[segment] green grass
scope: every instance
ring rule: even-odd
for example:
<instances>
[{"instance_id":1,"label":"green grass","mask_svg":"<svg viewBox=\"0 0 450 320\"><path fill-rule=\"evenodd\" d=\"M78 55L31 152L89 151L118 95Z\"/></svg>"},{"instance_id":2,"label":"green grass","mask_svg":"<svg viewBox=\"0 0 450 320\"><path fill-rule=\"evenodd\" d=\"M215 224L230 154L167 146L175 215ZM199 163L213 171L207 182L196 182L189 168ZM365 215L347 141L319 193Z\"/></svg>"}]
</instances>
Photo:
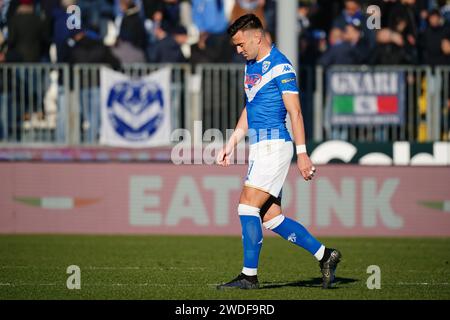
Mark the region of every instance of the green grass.
<instances>
[{"instance_id":1,"label":"green grass","mask_svg":"<svg viewBox=\"0 0 450 320\"><path fill-rule=\"evenodd\" d=\"M326 244L340 249L344 257L338 268L336 288L329 290L321 290L318 262L305 251L279 238L265 237L259 269L260 290L233 290L219 291L215 289L216 284L229 280L238 274L241 268L241 241L239 237L169 236L110 236L10 235L0 237L0 299L212 299L450 299L450 238L327 238L321 239ZM68 290L66 286L66 268L70 265L78 265L81 269L81 290ZM367 290L368 265L378 265L381 269L381 290Z\"/></svg>"}]
</instances>

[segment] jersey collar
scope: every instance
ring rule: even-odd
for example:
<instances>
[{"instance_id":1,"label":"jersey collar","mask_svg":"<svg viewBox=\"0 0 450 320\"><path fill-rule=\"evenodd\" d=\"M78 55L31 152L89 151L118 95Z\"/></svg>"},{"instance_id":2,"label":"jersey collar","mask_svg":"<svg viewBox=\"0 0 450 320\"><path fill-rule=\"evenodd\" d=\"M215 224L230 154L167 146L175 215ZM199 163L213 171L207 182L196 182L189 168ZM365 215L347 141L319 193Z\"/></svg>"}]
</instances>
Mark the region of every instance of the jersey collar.
<instances>
[{"instance_id":1,"label":"jersey collar","mask_svg":"<svg viewBox=\"0 0 450 320\"><path fill-rule=\"evenodd\" d=\"M256 64L257 63L264 61L267 57L269 57L271 53L273 48L274 48L274 44L273 46L272 44L271 49L268 54L259 60L256 60Z\"/></svg>"}]
</instances>

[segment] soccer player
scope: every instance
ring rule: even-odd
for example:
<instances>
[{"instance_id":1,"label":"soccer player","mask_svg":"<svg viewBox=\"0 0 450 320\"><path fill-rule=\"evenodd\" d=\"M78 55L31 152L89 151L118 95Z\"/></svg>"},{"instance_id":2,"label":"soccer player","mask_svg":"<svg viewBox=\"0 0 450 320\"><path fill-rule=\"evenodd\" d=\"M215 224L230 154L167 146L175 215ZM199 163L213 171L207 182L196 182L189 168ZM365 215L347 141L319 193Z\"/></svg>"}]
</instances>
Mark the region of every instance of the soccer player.
<instances>
[{"instance_id":1,"label":"soccer player","mask_svg":"<svg viewBox=\"0 0 450 320\"><path fill-rule=\"evenodd\" d=\"M306 182L313 178L316 170L306 152L304 126L301 111L295 71L288 59L275 47L266 40L260 20L254 14L247 14L238 18L227 30L237 51L247 60L245 70L245 83L246 103L234 132L224 148L218 153L217 164L224 166L230 165L231 157L235 147L244 136L248 134L250 146L248 170L239 202L238 211L242 229L242 238L244 258L242 272L234 279L227 283L219 285L218 289L229 288L256 289L260 286L257 277L258 262L263 240L262 226L278 234L285 239L307 250L319 261L323 281L322 288L330 288L333 282L336 268L342 254L337 250L326 247L315 238L299 223L283 215L281 207L281 189L288 172L293 154L293 143L285 124L286 112L290 115L297 156L297 166Z\"/></svg>"}]
</instances>

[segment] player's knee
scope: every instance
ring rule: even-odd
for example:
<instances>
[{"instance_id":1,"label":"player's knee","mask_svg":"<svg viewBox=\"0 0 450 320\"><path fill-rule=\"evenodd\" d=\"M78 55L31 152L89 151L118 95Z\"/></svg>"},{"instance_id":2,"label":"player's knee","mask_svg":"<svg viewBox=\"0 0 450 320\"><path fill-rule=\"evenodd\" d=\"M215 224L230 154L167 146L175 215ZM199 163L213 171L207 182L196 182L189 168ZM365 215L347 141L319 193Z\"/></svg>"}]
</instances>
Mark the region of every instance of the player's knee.
<instances>
[{"instance_id":1,"label":"player's knee","mask_svg":"<svg viewBox=\"0 0 450 320\"><path fill-rule=\"evenodd\" d=\"M243 191L241 195L239 203L242 204L249 205L247 206L252 206L256 207L257 205L255 198L250 195L249 192Z\"/></svg>"},{"instance_id":2,"label":"player's knee","mask_svg":"<svg viewBox=\"0 0 450 320\"><path fill-rule=\"evenodd\" d=\"M267 202L270 197L270 194L266 193L266 192L249 187L244 187L240 197L240 199L239 203L244 204L251 206L260 208Z\"/></svg>"},{"instance_id":3,"label":"player's knee","mask_svg":"<svg viewBox=\"0 0 450 320\"><path fill-rule=\"evenodd\" d=\"M266 229L271 230L275 229L277 227L284 221L285 217L284 215L280 213L278 216L277 214L274 218L273 216L263 220L263 225ZM264 218L266 218L265 216Z\"/></svg>"}]
</instances>

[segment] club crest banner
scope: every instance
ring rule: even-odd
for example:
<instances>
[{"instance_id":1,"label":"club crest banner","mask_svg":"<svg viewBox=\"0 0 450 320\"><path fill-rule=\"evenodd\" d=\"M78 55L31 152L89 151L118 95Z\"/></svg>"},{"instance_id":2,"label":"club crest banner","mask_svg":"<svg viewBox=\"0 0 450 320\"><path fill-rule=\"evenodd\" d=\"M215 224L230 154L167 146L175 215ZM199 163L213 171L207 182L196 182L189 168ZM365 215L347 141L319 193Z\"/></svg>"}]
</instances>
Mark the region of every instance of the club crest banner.
<instances>
[{"instance_id":1,"label":"club crest banner","mask_svg":"<svg viewBox=\"0 0 450 320\"><path fill-rule=\"evenodd\" d=\"M100 144L112 146L129 147L147 147L170 145L171 121L170 86L171 68L163 68L137 80L123 74L104 67L100 70L101 90L101 115Z\"/></svg>"}]
</instances>

